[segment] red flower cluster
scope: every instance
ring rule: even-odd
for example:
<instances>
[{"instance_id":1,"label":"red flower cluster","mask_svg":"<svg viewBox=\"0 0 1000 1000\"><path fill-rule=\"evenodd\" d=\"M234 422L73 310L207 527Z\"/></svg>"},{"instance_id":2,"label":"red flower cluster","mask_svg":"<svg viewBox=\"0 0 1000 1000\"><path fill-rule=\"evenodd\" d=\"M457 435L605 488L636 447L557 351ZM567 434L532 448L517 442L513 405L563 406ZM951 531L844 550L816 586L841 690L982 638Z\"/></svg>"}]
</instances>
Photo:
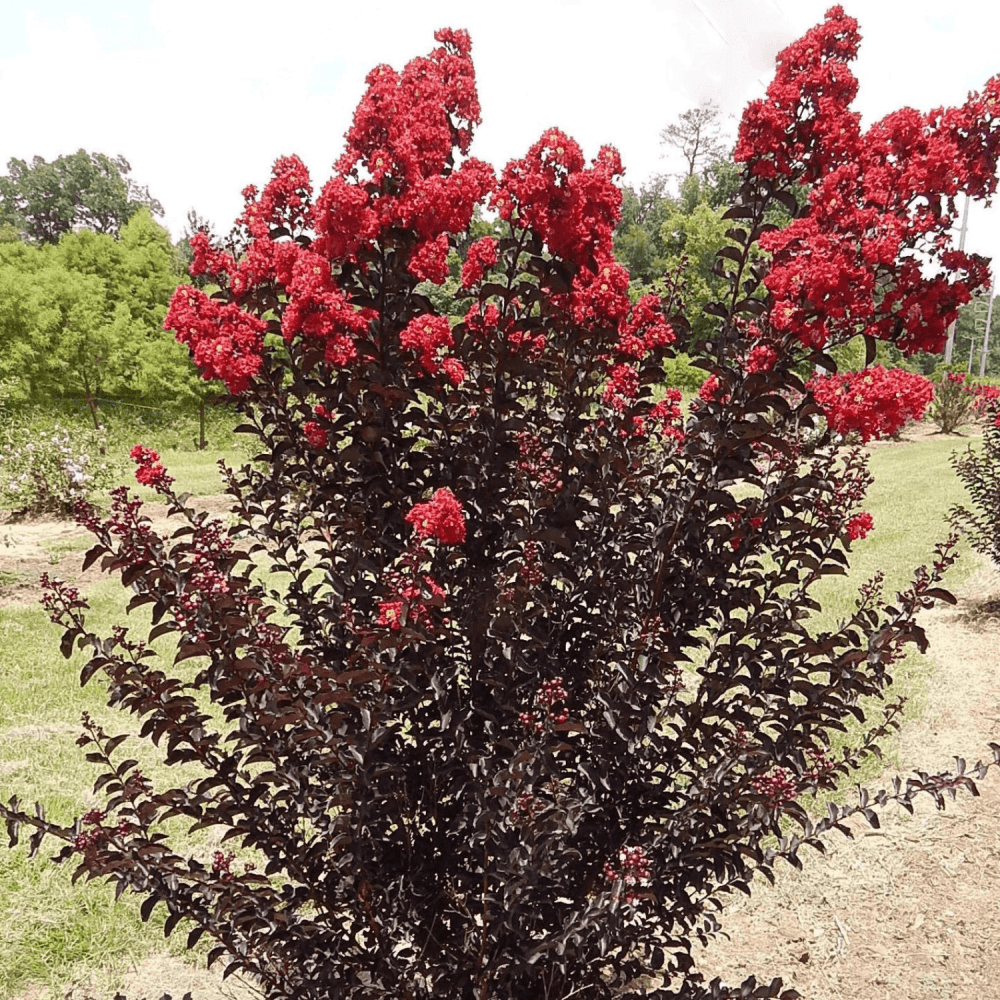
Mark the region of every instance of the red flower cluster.
<instances>
[{"instance_id":1,"label":"red flower cluster","mask_svg":"<svg viewBox=\"0 0 1000 1000\"><path fill-rule=\"evenodd\" d=\"M455 385L459 384L464 376L464 369L456 359L448 359L440 360L438 352L453 347L453 338L450 323L447 317L429 314L423 314L412 319L401 332L399 338L400 345L404 348L419 354L421 366L429 374L436 374L448 360L453 363L444 369ZM461 376L456 383L453 373Z\"/></svg>"},{"instance_id":2,"label":"red flower cluster","mask_svg":"<svg viewBox=\"0 0 1000 1000\"><path fill-rule=\"evenodd\" d=\"M638 847L624 847L619 851L618 866L614 866L609 862L605 862L603 874L606 880L616 885L615 896L616 902L620 894L625 903L634 903L638 897L637 888L649 884L651 872L650 861L643 848ZM625 893L620 893L623 886Z\"/></svg>"},{"instance_id":3,"label":"red flower cluster","mask_svg":"<svg viewBox=\"0 0 1000 1000\"><path fill-rule=\"evenodd\" d=\"M864 539L873 528L873 519L870 513L862 512L852 518L847 522L846 529L850 540Z\"/></svg>"},{"instance_id":4,"label":"red flower cluster","mask_svg":"<svg viewBox=\"0 0 1000 1000\"><path fill-rule=\"evenodd\" d=\"M430 501L414 505L405 518L406 522L412 525L421 540L433 537L443 544L457 544L463 542L466 536L466 526L461 505L452 492L448 488L437 489Z\"/></svg>"},{"instance_id":5,"label":"red flower cluster","mask_svg":"<svg viewBox=\"0 0 1000 1000\"><path fill-rule=\"evenodd\" d=\"M662 303L656 294L648 294L642 296L631 309L626 319L619 327L619 343L618 348L621 354L638 359L645 357L648 352L674 343L676 339L675 333L662 315Z\"/></svg>"},{"instance_id":6,"label":"red flower cluster","mask_svg":"<svg viewBox=\"0 0 1000 1000\"><path fill-rule=\"evenodd\" d=\"M191 347L194 360L205 380L218 379L224 381L230 392L236 394L243 392L260 369L263 337L268 325L258 317L242 310L234 303L221 303L194 287L180 286L174 294L163 327L176 331L176 340Z\"/></svg>"},{"instance_id":7,"label":"red flower cluster","mask_svg":"<svg viewBox=\"0 0 1000 1000\"><path fill-rule=\"evenodd\" d=\"M274 284L287 298L282 317L282 333L289 342L301 334L324 341L326 362L339 367L357 359L356 341L368 335L372 310L353 306L337 285L331 265L357 259L370 243L395 226L414 231L419 239L407 265L416 278L442 283L448 275L448 233L465 232L474 208L492 188L495 178L490 166L468 158L455 170L451 165L456 147L465 154L480 113L467 33L443 29L434 36L441 45L426 58L413 60L400 74L383 65L368 75L368 90L358 108L336 173L313 204L309 173L297 157L280 158L265 189L245 188L245 210L238 221L249 238L247 249L238 256L212 248L204 233L192 238L194 257L191 274L207 274L231 295L229 303L221 303L186 285L176 291L164 323L191 351L205 379L221 378L233 394L244 392L259 369L265 323L239 308L242 297L263 285ZM310 228L318 234L311 246L287 238ZM457 385L465 375L456 361L445 367L446 376Z\"/></svg>"},{"instance_id":8,"label":"red flower cluster","mask_svg":"<svg viewBox=\"0 0 1000 1000\"><path fill-rule=\"evenodd\" d=\"M602 401L619 412L623 412L631 401L636 397L639 386L639 377L637 369L632 365L616 365L611 369L609 380L602 393Z\"/></svg>"},{"instance_id":9,"label":"red flower cluster","mask_svg":"<svg viewBox=\"0 0 1000 1000\"><path fill-rule=\"evenodd\" d=\"M776 330L790 332L808 347L819 348L861 332L896 342L905 352L942 350L948 325L975 291L988 283L986 260L949 249L955 194L961 189L976 197L988 196L996 187L995 167L1000 144L1000 76L988 81L984 95L973 94L960 108L938 109L923 116L910 109L891 114L861 135L858 113L848 110L858 88L846 64L858 51L857 23L834 6L823 23L778 55L778 71L765 100L754 101L743 115L735 157L759 176L812 183L809 215L761 238L760 246L774 255L766 284L775 301L769 319ZM937 273L930 276L927 262L937 265Z\"/></svg>"},{"instance_id":10,"label":"red flower cluster","mask_svg":"<svg viewBox=\"0 0 1000 1000\"><path fill-rule=\"evenodd\" d=\"M718 376L713 374L706 379L699 388L698 393L698 398L703 401L708 402L725 402L728 398L728 394L721 391L721 385Z\"/></svg>"},{"instance_id":11,"label":"red flower cluster","mask_svg":"<svg viewBox=\"0 0 1000 1000\"><path fill-rule=\"evenodd\" d=\"M509 161L490 202L505 221L514 221L519 228L530 229L541 238L552 254L585 268L600 249L611 247L613 229L620 217L621 193L613 181L623 173L619 154L611 146L603 146L588 169L578 143L553 127L545 131L523 158Z\"/></svg>"},{"instance_id":12,"label":"red flower cluster","mask_svg":"<svg viewBox=\"0 0 1000 1000\"><path fill-rule=\"evenodd\" d=\"M634 433L640 437L647 437L652 433L658 433L662 438L671 439L679 443L683 441L684 435L681 425L682 417L680 406L682 395L679 389L670 388L666 390L664 398L655 404L647 415L633 416Z\"/></svg>"},{"instance_id":13,"label":"red flower cluster","mask_svg":"<svg viewBox=\"0 0 1000 1000\"><path fill-rule=\"evenodd\" d=\"M509 820L512 825L523 825L534 820L544 807L543 801L530 793L526 792L518 795L516 803L509 815Z\"/></svg>"},{"instance_id":14,"label":"red flower cluster","mask_svg":"<svg viewBox=\"0 0 1000 1000\"><path fill-rule=\"evenodd\" d=\"M321 449L325 447L327 443L327 436L326 432L320 424L315 421L306 421L303 425L303 433L310 446L316 449Z\"/></svg>"},{"instance_id":15,"label":"red flower cluster","mask_svg":"<svg viewBox=\"0 0 1000 1000\"><path fill-rule=\"evenodd\" d=\"M870 368L835 376L814 376L806 385L823 410L830 428L841 435L858 432L864 442L897 434L907 422L920 420L934 395L934 384L923 376L901 370L875 366Z\"/></svg>"},{"instance_id":16,"label":"red flower cluster","mask_svg":"<svg viewBox=\"0 0 1000 1000\"><path fill-rule=\"evenodd\" d=\"M294 234L312 226L312 188L308 171L298 156L279 157L272 168L272 180L266 185L258 200L256 186L250 185L243 190L245 203L244 212L238 221L257 239L268 239L270 227L282 227Z\"/></svg>"},{"instance_id":17,"label":"red flower cluster","mask_svg":"<svg viewBox=\"0 0 1000 1000\"><path fill-rule=\"evenodd\" d=\"M441 233L436 238L427 240L421 243L411 257L408 263L408 271L420 280L426 280L439 285L443 284L449 275L448 257L449 249L448 235Z\"/></svg>"},{"instance_id":18,"label":"red flower cluster","mask_svg":"<svg viewBox=\"0 0 1000 1000\"><path fill-rule=\"evenodd\" d=\"M755 374L771 370L778 359L778 352L771 344L756 344L749 352L744 364L744 369L747 374Z\"/></svg>"},{"instance_id":19,"label":"red flower cluster","mask_svg":"<svg viewBox=\"0 0 1000 1000\"><path fill-rule=\"evenodd\" d=\"M145 447L137 443L130 451L130 457L137 463L136 478L137 482L161 492L167 490L174 481L166 472L164 467L160 462L160 457L156 451Z\"/></svg>"},{"instance_id":20,"label":"red flower cluster","mask_svg":"<svg viewBox=\"0 0 1000 1000\"><path fill-rule=\"evenodd\" d=\"M471 244L466 255L466 260L461 271L461 283L464 288L469 288L483 278L485 272L498 263L497 239L490 237L485 237Z\"/></svg>"},{"instance_id":21,"label":"red flower cluster","mask_svg":"<svg viewBox=\"0 0 1000 1000\"><path fill-rule=\"evenodd\" d=\"M981 417L991 410L993 403L1000 398L1000 386L983 383L976 387L972 407L974 412Z\"/></svg>"},{"instance_id":22,"label":"red flower cluster","mask_svg":"<svg viewBox=\"0 0 1000 1000\"><path fill-rule=\"evenodd\" d=\"M366 79L368 88L357 109L347 136L347 149L336 165L338 174L324 188L316 204L316 224L321 250L332 259L354 256L361 246L392 225L412 229L422 242L434 241L443 233L465 231L474 207L491 188L495 177L490 167L476 159L466 159L456 171L450 168L455 144L464 156L468 151L473 125L480 123L480 112L467 32L444 30L434 34L441 45L426 58L412 60L400 74L385 64L374 69Z\"/></svg>"}]
</instances>

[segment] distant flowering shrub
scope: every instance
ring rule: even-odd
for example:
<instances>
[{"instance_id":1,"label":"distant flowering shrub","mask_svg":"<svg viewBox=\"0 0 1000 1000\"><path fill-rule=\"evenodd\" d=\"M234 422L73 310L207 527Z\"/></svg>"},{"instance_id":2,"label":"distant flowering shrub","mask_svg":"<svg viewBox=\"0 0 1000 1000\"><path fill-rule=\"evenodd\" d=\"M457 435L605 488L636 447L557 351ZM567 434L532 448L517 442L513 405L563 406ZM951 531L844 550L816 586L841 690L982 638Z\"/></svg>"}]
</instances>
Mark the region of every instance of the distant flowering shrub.
<instances>
[{"instance_id":1,"label":"distant flowering shrub","mask_svg":"<svg viewBox=\"0 0 1000 1000\"><path fill-rule=\"evenodd\" d=\"M23 514L71 514L78 500L98 495L117 483L124 471L119 461L107 455L108 440L105 432L88 429L67 430L57 425L47 432L28 426L16 426L0 431L0 508Z\"/></svg>"},{"instance_id":2,"label":"distant flowering shrub","mask_svg":"<svg viewBox=\"0 0 1000 1000\"><path fill-rule=\"evenodd\" d=\"M831 430L845 437L854 432L864 441L896 436L908 422L921 420L934 395L934 384L924 376L899 369L886 369L880 365L841 375L815 376L806 385L822 409Z\"/></svg>"},{"instance_id":3,"label":"distant flowering shrub","mask_svg":"<svg viewBox=\"0 0 1000 1000\"><path fill-rule=\"evenodd\" d=\"M857 813L877 824L874 807L976 787L962 760L956 773L920 774L811 817L804 803L850 778L900 720L902 701L889 701L893 667L910 643L926 646L916 615L939 599L955 542L944 542L890 603L872 579L847 619L817 633L817 583L845 570L851 545L872 530L865 453L810 440L822 408L797 373L829 360L824 349L862 334L929 350L986 274L984 261L947 249L956 193L991 194L1000 150L1000 79L956 109L891 116L863 135L851 102L857 25L837 9L781 55L769 95L746 111L737 154L746 167L714 269L729 291L705 310L718 327L695 342L687 316L670 299L629 297L629 274L611 253L621 205L619 154L604 146L589 163L577 143L554 127L499 173L467 155L479 112L468 34L445 29L428 57L372 70L333 177L317 192L298 158L282 157L262 191L252 186L228 247L193 236L194 264L220 290L177 289L166 320L208 376L224 379L260 450L254 464L226 473L233 530L186 505L153 451L136 445L137 477L163 495L179 528L161 537L123 487L106 518L82 502L76 515L97 539L87 558L122 576L133 609L149 605L151 627L141 640L93 632L81 595L52 580L45 606L63 630L63 651L89 650L81 680L97 678L182 776L146 784L115 736L87 719L80 742L98 765L99 810L70 826L0 803L11 840L31 828L31 849L53 836L79 873L143 895L142 916L163 904L167 930L213 940L208 958L253 977L267 1000L491 1000L796 998L780 982L707 985L695 967L694 943L719 932L722 901L813 847ZM685 415L677 389L657 398L666 363L682 350L695 359L705 384ZM176 817L233 845L209 866L170 835ZM899 376L860 375L871 399L884 389L894 422L917 409ZM462 282L443 309L428 294L452 253ZM492 236L473 225L476 204L495 210ZM777 233L766 220L780 203L794 219ZM1000 762L999 747L969 772L980 779ZM266 585L252 571L264 553L274 576ZM266 859L256 872L236 856L251 849ZM793 191L811 186L809 211L800 212ZM878 432L869 401L859 427ZM915 254L939 265L926 279ZM767 242L772 270L754 248Z\"/></svg>"},{"instance_id":4,"label":"distant flowering shrub","mask_svg":"<svg viewBox=\"0 0 1000 1000\"><path fill-rule=\"evenodd\" d=\"M977 399L977 388L965 372L945 371L940 373L939 379L936 383L932 406L929 411L930 417L942 433L954 433L971 419Z\"/></svg>"},{"instance_id":5,"label":"distant flowering shrub","mask_svg":"<svg viewBox=\"0 0 1000 1000\"><path fill-rule=\"evenodd\" d=\"M1000 398L1000 386L984 382L975 387L971 408L977 419L995 419L996 403Z\"/></svg>"}]
</instances>

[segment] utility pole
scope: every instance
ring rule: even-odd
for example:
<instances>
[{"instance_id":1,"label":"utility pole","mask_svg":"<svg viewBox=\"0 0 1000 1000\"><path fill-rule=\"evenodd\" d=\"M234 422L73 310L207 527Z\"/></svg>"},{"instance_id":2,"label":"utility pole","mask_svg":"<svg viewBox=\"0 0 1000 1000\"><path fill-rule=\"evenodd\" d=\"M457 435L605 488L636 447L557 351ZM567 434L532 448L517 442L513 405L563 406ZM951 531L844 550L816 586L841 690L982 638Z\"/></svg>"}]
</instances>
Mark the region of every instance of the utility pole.
<instances>
[{"instance_id":1,"label":"utility pole","mask_svg":"<svg viewBox=\"0 0 1000 1000\"><path fill-rule=\"evenodd\" d=\"M996 280L995 272L993 273L991 283L985 329L980 367L980 379L985 378L986 374L987 359L987 355L989 343L989 338Z\"/></svg>"},{"instance_id":2,"label":"utility pole","mask_svg":"<svg viewBox=\"0 0 1000 1000\"><path fill-rule=\"evenodd\" d=\"M964 251L965 240L967 228L969 205L970 200L967 193L964 203L962 226L960 231L959 248L960 252ZM948 337L945 350L945 363L950 365L954 347L955 320L948 328Z\"/></svg>"}]
</instances>

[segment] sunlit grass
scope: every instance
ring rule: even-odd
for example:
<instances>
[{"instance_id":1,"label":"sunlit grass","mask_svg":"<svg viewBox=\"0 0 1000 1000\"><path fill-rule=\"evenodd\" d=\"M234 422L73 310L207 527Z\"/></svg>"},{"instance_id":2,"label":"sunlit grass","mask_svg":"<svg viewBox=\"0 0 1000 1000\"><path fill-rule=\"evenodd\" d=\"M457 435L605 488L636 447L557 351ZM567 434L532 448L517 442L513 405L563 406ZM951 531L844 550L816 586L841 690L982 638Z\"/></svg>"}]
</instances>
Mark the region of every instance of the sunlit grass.
<instances>
[{"instance_id":1,"label":"sunlit grass","mask_svg":"<svg viewBox=\"0 0 1000 1000\"><path fill-rule=\"evenodd\" d=\"M810 622L810 632L830 631L853 613L859 587L881 570L885 577L884 594L891 604L898 592L908 589L916 568L933 564L935 546L951 534L946 518L949 508L965 499L964 489L949 465L949 456L957 446L954 438L929 439L898 445L884 445L871 449L870 469L875 479L863 506L874 517L874 530L864 539L852 543L850 574L825 578L812 592L823 608ZM928 682L935 668L933 647L925 656L912 645L904 659L893 665L893 685L887 693L887 701L906 698L905 719L919 718L925 710ZM888 766L898 767L898 739L892 738L881 744L884 760L872 755L836 795L819 795L814 806L811 800L804 802L811 811L824 811L827 799L844 800L852 787L872 781ZM959 546L960 558L945 577L944 588L958 589L979 564L979 559L963 541ZM881 719L881 702L869 699L862 705L870 721L863 727L855 724L847 735L833 741L834 757L839 757L839 746L855 743L863 730Z\"/></svg>"}]
</instances>

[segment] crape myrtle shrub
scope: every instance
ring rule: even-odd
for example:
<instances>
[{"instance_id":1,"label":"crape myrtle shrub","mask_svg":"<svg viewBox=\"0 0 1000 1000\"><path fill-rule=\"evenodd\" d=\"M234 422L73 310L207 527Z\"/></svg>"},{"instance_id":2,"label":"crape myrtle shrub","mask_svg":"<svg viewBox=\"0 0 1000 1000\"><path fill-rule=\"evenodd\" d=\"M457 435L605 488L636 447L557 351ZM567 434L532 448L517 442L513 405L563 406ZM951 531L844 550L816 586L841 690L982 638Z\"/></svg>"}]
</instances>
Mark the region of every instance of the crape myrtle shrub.
<instances>
[{"instance_id":1,"label":"crape myrtle shrub","mask_svg":"<svg viewBox=\"0 0 1000 1000\"><path fill-rule=\"evenodd\" d=\"M856 812L877 823L873 806L976 789L963 760L954 774L919 774L810 819L802 798L840 783L899 721L900 701L866 720L860 700L883 697L906 643L926 644L916 613L947 594L938 583L954 556L951 540L890 604L875 579L861 589L853 616L828 633L809 628L817 582L846 568L848 546L872 527L860 504L869 480L862 453L799 447L819 408L794 371L802 363L832 365L824 349L863 334L912 350L940 351L948 322L988 276L984 260L948 249L955 194L991 195L998 149L997 80L958 109L892 114L863 135L852 111L857 25L837 8L779 57L775 83L744 115L737 152L745 174L716 266L731 292L709 308L718 332L696 350L708 380L686 418L675 394L651 401L666 358L691 346L678 302L627 298L629 275L611 256L620 159L607 147L588 165L574 141L554 128L499 174L466 154L479 113L467 35L443 30L430 57L373 71L334 175L316 196L301 161L282 158L264 190L251 189L229 248L193 236L194 262L222 291L179 290L167 319L208 377L224 379L262 448L260 465L227 474L238 524L230 531L187 506L154 452L136 445L139 479L164 494L181 526L160 538L123 487L107 520L82 505L78 516L98 537L92 552L154 615L148 640L89 632L82 597L54 580L46 602L65 639L93 651L82 680L97 676L185 777L173 787L154 786L101 727L88 719L80 742L102 771L95 788L107 801L66 828L11 803L2 807L13 842L29 826L33 851L49 833L78 870L167 907L166 927L215 941L209 956L256 978L268 998L456 997L487 998L796 996L780 985L705 983L692 964L692 944L717 932L720 902L822 838ZM497 211L505 233L469 244L461 266L461 323L437 315L417 284L441 280L479 202ZM161 826L173 816L224 834L211 865L175 852ZM178 640L177 659L200 658L194 682L182 683L145 643L162 635ZM250 580L255 561L281 573L273 590ZM777 202L795 216L780 232L762 221ZM854 744L834 753L831 736L860 720ZM802 182L813 192L801 211L790 191ZM770 264L748 262L756 243L771 253Z\"/></svg>"},{"instance_id":2,"label":"crape myrtle shrub","mask_svg":"<svg viewBox=\"0 0 1000 1000\"><path fill-rule=\"evenodd\" d=\"M871 439L897 436L907 423L921 420L935 393L934 383L920 374L876 365L856 372L850 372L840 375L814 375L806 385L815 400L822 408L831 430L844 437L856 432L865 443Z\"/></svg>"},{"instance_id":3,"label":"crape myrtle shrub","mask_svg":"<svg viewBox=\"0 0 1000 1000\"><path fill-rule=\"evenodd\" d=\"M962 453L953 453L951 457L953 468L965 487L972 503L972 510L964 506L956 506L949 513L949 520L954 527L966 535L975 550L989 557L996 566L1000 568L1000 404L995 400L985 405L983 410L986 420L981 449L975 450L970 446Z\"/></svg>"}]
</instances>

